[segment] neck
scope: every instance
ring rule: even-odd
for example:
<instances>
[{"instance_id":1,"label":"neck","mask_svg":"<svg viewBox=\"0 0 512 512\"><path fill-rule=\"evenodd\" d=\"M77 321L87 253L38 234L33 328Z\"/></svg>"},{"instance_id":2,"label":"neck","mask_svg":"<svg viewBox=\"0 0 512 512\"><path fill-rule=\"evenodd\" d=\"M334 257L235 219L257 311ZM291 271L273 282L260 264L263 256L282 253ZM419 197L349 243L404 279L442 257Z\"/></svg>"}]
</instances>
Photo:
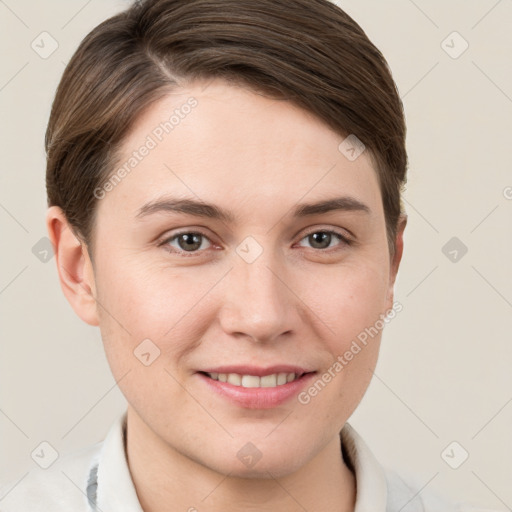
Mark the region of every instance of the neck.
<instances>
[{"instance_id":1,"label":"neck","mask_svg":"<svg viewBox=\"0 0 512 512\"><path fill-rule=\"evenodd\" d=\"M339 435L333 439L311 460L296 472L277 478L268 473L263 478L242 478L221 474L189 458L170 447L146 425L129 406L126 450L130 471L142 509L146 512L170 512L179 511L200 512L204 510L211 512L252 511L267 512L274 511L297 512L307 510L333 510L341 512L354 512L356 489L355 477L343 460Z\"/></svg>"}]
</instances>

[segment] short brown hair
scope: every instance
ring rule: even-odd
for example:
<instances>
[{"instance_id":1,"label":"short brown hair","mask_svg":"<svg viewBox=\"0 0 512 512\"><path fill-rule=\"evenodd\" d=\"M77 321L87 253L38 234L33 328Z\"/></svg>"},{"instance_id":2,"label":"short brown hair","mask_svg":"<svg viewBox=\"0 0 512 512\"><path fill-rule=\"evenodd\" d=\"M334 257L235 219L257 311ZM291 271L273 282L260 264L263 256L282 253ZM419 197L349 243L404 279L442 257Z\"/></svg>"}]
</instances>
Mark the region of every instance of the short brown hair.
<instances>
[{"instance_id":1,"label":"short brown hair","mask_svg":"<svg viewBox=\"0 0 512 512\"><path fill-rule=\"evenodd\" d=\"M401 196L406 179L407 157L405 142L406 129L402 103L386 61L358 24L336 5L328 0L141 0L97 26L84 38L65 69L54 99L45 139L47 162L46 182L49 204L61 207L76 234L91 248L97 198L93 191L113 173L117 154L127 133L145 109L180 85L199 79L221 78L273 97L288 100L312 113L344 137L353 134L367 147L377 173L383 202L390 253L394 254L396 232L402 207Z\"/></svg>"}]
</instances>

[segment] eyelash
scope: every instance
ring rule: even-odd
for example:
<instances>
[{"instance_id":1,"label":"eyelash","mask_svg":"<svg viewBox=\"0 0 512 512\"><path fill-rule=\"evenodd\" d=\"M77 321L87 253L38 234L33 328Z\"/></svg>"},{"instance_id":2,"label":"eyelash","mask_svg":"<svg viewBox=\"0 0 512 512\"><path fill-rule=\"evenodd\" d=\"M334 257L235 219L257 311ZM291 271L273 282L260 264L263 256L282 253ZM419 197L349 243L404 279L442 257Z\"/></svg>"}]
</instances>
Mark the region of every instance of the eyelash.
<instances>
[{"instance_id":1,"label":"eyelash","mask_svg":"<svg viewBox=\"0 0 512 512\"><path fill-rule=\"evenodd\" d=\"M170 249L169 243L178 239L178 237L184 234L197 235L207 239L211 244L212 242L207 235L199 231L186 230L174 234L161 242L160 246L164 246L165 250L171 253L184 255L184 257L191 257L201 253L201 252L205 250L187 251L173 248L173 250ZM351 246L354 241L337 231L324 229L315 229L305 234L299 241L300 242L311 235L317 233L324 233L333 235L339 238L341 242L340 246ZM314 251L326 253L336 252L338 249L329 248L321 249L312 248Z\"/></svg>"}]
</instances>

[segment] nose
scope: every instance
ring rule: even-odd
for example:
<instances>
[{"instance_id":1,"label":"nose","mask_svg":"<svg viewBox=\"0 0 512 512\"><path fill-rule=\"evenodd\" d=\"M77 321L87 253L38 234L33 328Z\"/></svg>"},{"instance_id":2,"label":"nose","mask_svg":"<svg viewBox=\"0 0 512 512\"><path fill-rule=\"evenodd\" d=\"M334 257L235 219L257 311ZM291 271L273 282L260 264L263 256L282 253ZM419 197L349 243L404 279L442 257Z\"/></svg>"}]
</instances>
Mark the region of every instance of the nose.
<instances>
[{"instance_id":1,"label":"nose","mask_svg":"<svg viewBox=\"0 0 512 512\"><path fill-rule=\"evenodd\" d=\"M255 342L263 343L275 341L298 327L300 320L300 301L292 291L293 285L290 281L290 275L283 270L283 266L276 263L276 259L264 251L255 262L248 263L241 258L235 261L234 266L224 283L223 303L219 310L221 328L228 334L239 338L246 337Z\"/></svg>"}]
</instances>

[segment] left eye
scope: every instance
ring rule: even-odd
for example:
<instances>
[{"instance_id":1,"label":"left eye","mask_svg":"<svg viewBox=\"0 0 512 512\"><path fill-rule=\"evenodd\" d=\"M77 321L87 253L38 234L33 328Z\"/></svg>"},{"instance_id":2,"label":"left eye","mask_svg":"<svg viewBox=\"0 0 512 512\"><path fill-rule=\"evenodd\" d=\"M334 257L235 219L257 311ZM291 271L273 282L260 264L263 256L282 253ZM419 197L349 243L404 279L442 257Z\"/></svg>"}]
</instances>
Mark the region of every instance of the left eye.
<instances>
[{"instance_id":1,"label":"left eye","mask_svg":"<svg viewBox=\"0 0 512 512\"><path fill-rule=\"evenodd\" d=\"M340 245L350 245L350 240L336 231L323 230L319 230L310 233L305 236L302 240L308 240L312 245L313 249L326 249L330 247L334 237L342 242Z\"/></svg>"}]
</instances>

